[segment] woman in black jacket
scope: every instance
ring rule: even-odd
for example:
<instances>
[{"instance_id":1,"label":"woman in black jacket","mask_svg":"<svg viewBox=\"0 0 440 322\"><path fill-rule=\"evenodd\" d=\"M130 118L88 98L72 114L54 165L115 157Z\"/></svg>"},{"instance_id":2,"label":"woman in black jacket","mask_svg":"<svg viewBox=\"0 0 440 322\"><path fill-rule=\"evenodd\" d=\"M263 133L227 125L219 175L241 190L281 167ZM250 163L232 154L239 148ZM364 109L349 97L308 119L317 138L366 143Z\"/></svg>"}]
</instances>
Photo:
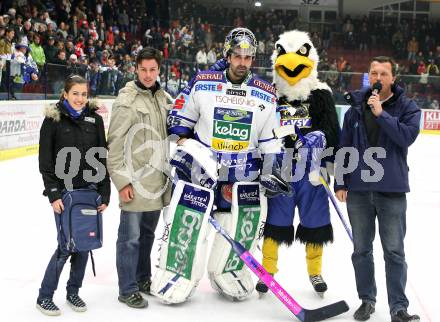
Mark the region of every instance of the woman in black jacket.
<instances>
[{"instance_id":1,"label":"woman in black jacket","mask_svg":"<svg viewBox=\"0 0 440 322\"><path fill-rule=\"evenodd\" d=\"M102 204L97 207L97 211L103 212L109 203L110 195L110 182L106 166L106 143L103 119L96 112L98 107L88 102L88 83L83 77L76 75L70 77L65 81L64 90L58 103L47 108L45 112L45 117L40 132L39 168L43 178L45 189L43 194L48 197L56 217L60 215L64 209L62 198L63 191L89 187L94 184L102 198ZM88 251L72 253L59 246L50 260L42 282L37 301L37 308L43 313L49 315L57 315L61 313L59 309L53 302L52 298L57 287L60 275L66 260L71 256L71 266L70 277L67 283L67 302L75 311L82 312L86 310L86 305L78 295L78 291L82 284L88 257Z\"/></svg>"}]
</instances>

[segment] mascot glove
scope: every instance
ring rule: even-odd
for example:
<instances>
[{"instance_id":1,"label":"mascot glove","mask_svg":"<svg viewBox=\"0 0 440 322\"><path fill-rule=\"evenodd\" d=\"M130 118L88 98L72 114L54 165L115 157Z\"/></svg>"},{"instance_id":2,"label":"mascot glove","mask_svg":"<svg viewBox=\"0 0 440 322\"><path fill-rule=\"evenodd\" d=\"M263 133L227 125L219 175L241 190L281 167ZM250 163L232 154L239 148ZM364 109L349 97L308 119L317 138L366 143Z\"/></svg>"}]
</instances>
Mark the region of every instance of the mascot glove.
<instances>
[{"instance_id":1,"label":"mascot glove","mask_svg":"<svg viewBox=\"0 0 440 322\"><path fill-rule=\"evenodd\" d=\"M295 144L295 149L298 151L297 156L297 161L306 160L310 159L313 161L319 160L319 156L326 147L326 141L325 134L321 131L315 131L308 133L302 138L297 140Z\"/></svg>"},{"instance_id":2,"label":"mascot glove","mask_svg":"<svg viewBox=\"0 0 440 322\"><path fill-rule=\"evenodd\" d=\"M320 179L321 176L319 170L312 170L314 171L310 171L308 175L309 182L314 186L318 186L322 184L321 180Z\"/></svg>"}]
</instances>

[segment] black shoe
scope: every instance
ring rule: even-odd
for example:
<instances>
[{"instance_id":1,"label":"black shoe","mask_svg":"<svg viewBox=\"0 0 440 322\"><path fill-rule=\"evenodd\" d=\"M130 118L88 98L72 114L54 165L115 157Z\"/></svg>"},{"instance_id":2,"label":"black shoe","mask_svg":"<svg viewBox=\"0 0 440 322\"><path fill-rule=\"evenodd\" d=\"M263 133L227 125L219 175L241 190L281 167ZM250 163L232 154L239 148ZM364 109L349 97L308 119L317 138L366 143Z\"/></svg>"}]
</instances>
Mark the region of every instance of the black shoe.
<instances>
[{"instance_id":1,"label":"black shoe","mask_svg":"<svg viewBox=\"0 0 440 322\"><path fill-rule=\"evenodd\" d=\"M262 293L267 293L268 291L268 287L263 281L259 280L256 285L255 288L257 292Z\"/></svg>"},{"instance_id":2,"label":"black shoe","mask_svg":"<svg viewBox=\"0 0 440 322\"><path fill-rule=\"evenodd\" d=\"M403 309L392 315L392 322L418 322L420 321L420 317L417 315L409 315L406 310Z\"/></svg>"},{"instance_id":3,"label":"black shoe","mask_svg":"<svg viewBox=\"0 0 440 322\"><path fill-rule=\"evenodd\" d=\"M37 302L36 307L44 314L51 316L56 316L61 314L61 313L60 309L56 306L51 298L44 298L46 299L37 300Z\"/></svg>"},{"instance_id":4,"label":"black shoe","mask_svg":"<svg viewBox=\"0 0 440 322\"><path fill-rule=\"evenodd\" d=\"M365 321L369 319L371 314L375 312L375 306L373 303L369 302L362 302L361 306L355 311L354 315L354 319L360 321Z\"/></svg>"},{"instance_id":5,"label":"black shoe","mask_svg":"<svg viewBox=\"0 0 440 322\"><path fill-rule=\"evenodd\" d=\"M138 283L139 291L147 295L150 295L151 280L145 280L147 281L139 282Z\"/></svg>"},{"instance_id":6,"label":"black shoe","mask_svg":"<svg viewBox=\"0 0 440 322\"><path fill-rule=\"evenodd\" d=\"M125 296L120 295L118 298L119 301L126 304L130 307L135 308L146 308L148 305L148 303L142 296L139 292L135 292L135 293Z\"/></svg>"},{"instance_id":7,"label":"black shoe","mask_svg":"<svg viewBox=\"0 0 440 322\"><path fill-rule=\"evenodd\" d=\"M87 309L87 307L84 301L76 294L68 294L66 297L67 304L75 311L78 312L85 312Z\"/></svg>"}]
</instances>

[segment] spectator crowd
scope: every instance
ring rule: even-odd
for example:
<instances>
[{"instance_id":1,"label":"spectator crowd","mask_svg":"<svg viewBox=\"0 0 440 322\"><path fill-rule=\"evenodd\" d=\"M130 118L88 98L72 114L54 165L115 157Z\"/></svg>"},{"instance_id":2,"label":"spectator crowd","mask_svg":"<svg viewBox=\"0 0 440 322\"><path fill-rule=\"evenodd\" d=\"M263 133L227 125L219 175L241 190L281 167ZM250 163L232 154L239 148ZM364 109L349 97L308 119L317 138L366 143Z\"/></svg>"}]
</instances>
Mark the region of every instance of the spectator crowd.
<instances>
[{"instance_id":1,"label":"spectator crowd","mask_svg":"<svg viewBox=\"0 0 440 322\"><path fill-rule=\"evenodd\" d=\"M320 70L332 88L350 88L353 72L365 72L353 69L351 64L343 57L329 57L329 48L338 46L356 52L379 48L391 50L399 63L399 75L416 75L407 79L410 91L419 93L427 99L430 93L434 98L425 105L430 106L437 97L435 93L440 87L435 76L440 76L440 22L403 20L399 23L382 21L373 16L336 18L335 23L315 25L302 22L295 10L248 10L237 8L226 8L219 4L208 6L193 0L160 1L156 0L85 0L13 1L5 0L0 5L0 67L3 71L0 81L0 91L11 90L12 96L25 88L30 92L42 92L45 85L48 93L58 94L66 76L73 73L86 77L90 81L91 95L117 95L119 89L135 77L134 57L144 46L151 46L160 50L165 60L165 70L160 81L174 97L198 69L206 69L222 56L224 36L232 27L245 26L253 30L258 41L256 67L269 68L271 55L276 40L283 31L297 28L310 31L311 38L320 55ZM7 71L6 61L12 61Z\"/></svg>"}]
</instances>

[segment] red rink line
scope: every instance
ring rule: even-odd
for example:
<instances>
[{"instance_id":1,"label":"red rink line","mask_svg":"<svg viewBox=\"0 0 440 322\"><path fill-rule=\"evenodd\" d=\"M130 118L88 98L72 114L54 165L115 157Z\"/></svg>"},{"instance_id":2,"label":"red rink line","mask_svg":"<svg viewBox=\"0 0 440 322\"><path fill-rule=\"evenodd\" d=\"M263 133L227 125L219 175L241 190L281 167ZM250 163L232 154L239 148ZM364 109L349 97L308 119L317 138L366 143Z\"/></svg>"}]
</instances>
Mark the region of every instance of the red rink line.
<instances>
[{"instance_id":1,"label":"red rink line","mask_svg":"<svg viewBox=\"0 0 440 322\"><path fill-rule=\"evenodd\" d=\"M409 284L415 296L418 303L422 310L424 315L426 318L427 322L433 322L428 313L419 296L418 293L415 288L411 282L412 281L408 281Z\"/></svg>"}]
</instances>

